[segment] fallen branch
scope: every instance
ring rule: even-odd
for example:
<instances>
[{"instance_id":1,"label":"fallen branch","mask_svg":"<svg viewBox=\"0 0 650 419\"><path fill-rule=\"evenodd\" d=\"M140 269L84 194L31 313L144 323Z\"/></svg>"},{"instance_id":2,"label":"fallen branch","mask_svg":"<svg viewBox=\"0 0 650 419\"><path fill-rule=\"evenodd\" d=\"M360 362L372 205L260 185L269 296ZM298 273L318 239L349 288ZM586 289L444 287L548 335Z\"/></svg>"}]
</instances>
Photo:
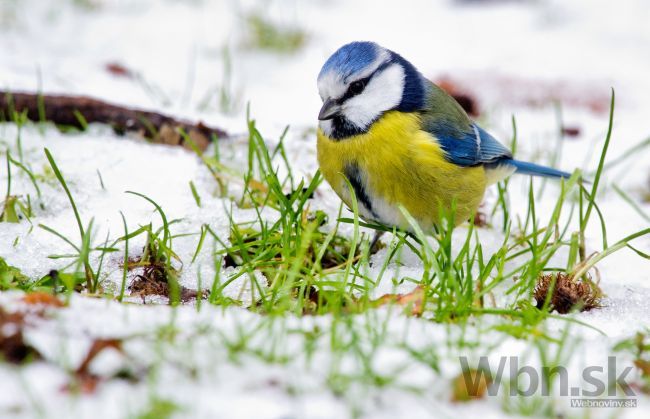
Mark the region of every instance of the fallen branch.
<instances>
[{"instance_id":1,"label":"fallen branch","mask_svg":"<svg viewBox=\"0 0 650 419\"><path fill-rule=\"evenodd\" d=\"M226 132L218 128L209 127L201 122L195 123L156 112L139 110L112 104L99 100L82 96L45 95L26 93L13 93L5 91L0 91L0 115L5 120L12 120L14 112L25 113L28 119L34 121L49 121L61 126L67 126L85 129L88 123L102 123L110 125L116 133L122 135L128 132L135 132L157 143L176 145L184 145L185 140L179 131L184 131L200 149L204 150L213 138L221 138L227 136Z\"/></svg>"}]
</instances>

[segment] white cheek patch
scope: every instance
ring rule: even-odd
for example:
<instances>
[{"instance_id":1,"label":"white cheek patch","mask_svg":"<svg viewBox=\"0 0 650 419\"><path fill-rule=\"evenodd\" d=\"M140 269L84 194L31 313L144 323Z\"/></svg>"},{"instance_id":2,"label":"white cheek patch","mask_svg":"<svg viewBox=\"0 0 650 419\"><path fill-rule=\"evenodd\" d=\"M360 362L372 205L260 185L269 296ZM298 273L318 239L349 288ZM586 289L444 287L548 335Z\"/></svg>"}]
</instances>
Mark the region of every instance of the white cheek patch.
<instances>
[{"instance_id":1,"label":"white cheek patch","mask_svg":"<svg viewBox=\"0 0 650 419\"><path fill-rule=\"evenodd\" d=\"M326 136L330 137L332 134L332 121L330 120L322 120L324 121L319 121L319 127L323 132Z\"/></svg>"},{"instance_id":2,"label":"white cheek patch","mask_svg":"<svg viewBox=\"0 0 650 419\"><path fill-rule=\"evenodd\" d=\"M401 102L404 86L404 82L405 76L403 68L399 65L393 64L372 78L362 93L346 101L343 105L343 114L347 119L358 127L363 129L368 127L380 114L395 107Z\"/></svg>"},{"instance_id":3,"label":"white cheek patch","mask_svg":"<svg viewBox=\"0 0 650 419\"><path fill-rule=\"evenodd\" d=\"M320 96L323 101L329 98L336 98L340 97L344 95L347 87L341 78L341 76L332 71L330 71L318 79L317 84Z\"/></svg>"}]
</instances>

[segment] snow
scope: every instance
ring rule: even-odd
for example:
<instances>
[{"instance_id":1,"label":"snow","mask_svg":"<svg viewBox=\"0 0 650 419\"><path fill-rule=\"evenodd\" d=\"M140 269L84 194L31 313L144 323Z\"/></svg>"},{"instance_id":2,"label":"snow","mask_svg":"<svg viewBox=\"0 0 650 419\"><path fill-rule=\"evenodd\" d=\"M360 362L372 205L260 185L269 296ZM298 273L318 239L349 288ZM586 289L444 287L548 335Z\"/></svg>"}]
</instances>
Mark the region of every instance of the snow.
<instances>
[{"instance_id":1,"label":"snow","mask_svg":"<svg viewBox=\"0 0 650 419\"><path fill-rule=\"evenodd\" d=\"M245 132L246 103L267 141L275 143L287 123L291 126L285 145L297 174L308 176L316 170L314 129L320 104L315 81L322 62L341 44L356 39L373 40L400 53L432 79L446 74L472 81L489 116L482 124L506 143L511 135L511 116L516 115L519 137L517 156L547 160L556 144L557 114L552 104L530 108L502 91L511 82L525 90L528 82L555 84L569 96L604 98L607 110L610 86L616 89L617 103L609 161L648 136L650 73L650 11L645 0L614 2L603 0L508 2L413 1L408 3L280 0L269 2L114 0L44 2L36 0L0 3L0 86L13 90L88 95L121 104L153 109L222 127L234 134ZM478 318L472 331L404 316L396 309L384 308L353 317L348 325L328 316L267 318L240 308L201 307L130 303L74 295L66 308L49 310L44 317L32 316L24 334L46 360L21 367L0 363L0 417L132 417L147 410L155 400L170 400L180 407L176 417L280 418L481 416L498 418L505 415L500 396L465 404L451 404L449 382L459 373L458 342L466 338L468 358L521 355L534 366L540 359L533 344L489 330L495 319ZM121 210L131 231L150 222L162 225L151 203L124 191L141 192L161 205L169 219L182 219L171 228L174 234L192 233L174 240L174 249L184 264L180 281L187 287L196 289L199 272L205 287L214 275L212 245L206 245L194 264L189 263L197 246L199 226L207 223L222 237L227 238L229 222L224 206L229 202L215 197L215 181L192 152L115 136L107 127L93 126L85 133L63 134L50 126L44 133L29 125L22 130L24 157L40 175L46 175L44 146L50 150L70 186L84 223L94 219L96 244L123 234ZM650 326L650 263L625 248L598 265L606 307L574 316L601 331L549 319L543 331L557 338L569 326L572 383L585 365L605 365L615 343ZM30 277L41 277L51 269L64 267L67 261L47 257L71 252L67 244L35 225L44 224L73 239L79 236L67 199L52 176L40 184L43 208L37 207L33 223L0 224L0 255ZM579 138L565 141L558 168L594 170L607 127L607 114L592 111L583 106L563 106L562 120L581 129ZM262 52L244 47L246 32L243 17L249 10L263 10L276 21L305 29L307 45L293 54ZM128 370L140 380L105 379L91 395L62 392L96 338L125 338L122 352L107 350L92 362L91 371L107 379L120 370ZM650 204L640 202L641 191L648 188L650 152L648 148L605 174L604 186L619 185L649 214ZM604 188L598 202L607 221L609 244L649 225L610 188ZM332 350L328 333L354 333L382 344L366 348L374 374L396 377L395 382L383 387L362 382L366 370L358 355ZM394 292L392 273L417 278L422 271L416 256L404 255L401 266L392 265L373 295ZM243 161L247 139L235 136L219 146L225 161ZM323 184L312 206L335 217L339 199ZM106 287L120 287L122 252L117 252L106 260ZM514 212L525 215L527 180L514 178L512 204ZM232 107L220 110L216 96L204 107L206 94L226 85L237 99ZM0 124L0 145L16 154L14 124ZM0 308L27 311L18 292L0 293ZM615 411L626 418L650 413L650 397L638 395L638 408ZM410 357L408 348L428 348L440 371ZM499 229L479 231L485 249L498 247L503 239ZM547 183L548 199L539 203L538 214L551 214L558 190ZM13 192L36 196L27 176L14 176ZM106 63L121 63L138 76L130 79L109 74ZM336 372L354 378L341 394L331 391ZM597 252L601 241L599 224L593 221L586 240ZM233 298L249 291L243 276L225 290ZM232 349L243 334L257 330L243 352ZM234 209L236 220L254 220L255 211ZM136 256L144 244L142 236L130 242L131 255ZM188 182L195 183L203 204L196 207ZM232 80L227 74L223 50L227 48L232 60ZM650 238L636 240L635 246L648 253ZM588 413L600 417L615 412L598 408ZM633 359L621 352L619 369ZM382 249L372 260L381 262L387 253ZM496 192L489 190L486 200L493 202ZM376 263L370 273L376 275L382 263ZM4 197L5 170L0 175ZM584 413L567 407L568 415ZM396 291L409 291L407 283Z\"/></svg>"}]
</instances>

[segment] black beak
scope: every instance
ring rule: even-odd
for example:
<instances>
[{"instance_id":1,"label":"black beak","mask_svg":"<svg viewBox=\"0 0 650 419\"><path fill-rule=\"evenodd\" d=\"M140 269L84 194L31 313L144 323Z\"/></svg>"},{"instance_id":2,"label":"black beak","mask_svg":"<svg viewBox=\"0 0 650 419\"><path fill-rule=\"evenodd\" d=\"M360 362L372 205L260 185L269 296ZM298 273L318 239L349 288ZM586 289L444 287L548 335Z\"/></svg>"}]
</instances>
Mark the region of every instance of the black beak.
<instances>
[{"instance_id":1,"label":"black beak","mask_svg":"<svg viewBox=\"0 0 650 419\"><path fill-rule=\"evenodd\" d=\"M334 100L328 98L323 104L320 110L318 117L319 120L328 120L334 118L338 114L341 109L340 105Z\"/></svg>"}]
</instances>

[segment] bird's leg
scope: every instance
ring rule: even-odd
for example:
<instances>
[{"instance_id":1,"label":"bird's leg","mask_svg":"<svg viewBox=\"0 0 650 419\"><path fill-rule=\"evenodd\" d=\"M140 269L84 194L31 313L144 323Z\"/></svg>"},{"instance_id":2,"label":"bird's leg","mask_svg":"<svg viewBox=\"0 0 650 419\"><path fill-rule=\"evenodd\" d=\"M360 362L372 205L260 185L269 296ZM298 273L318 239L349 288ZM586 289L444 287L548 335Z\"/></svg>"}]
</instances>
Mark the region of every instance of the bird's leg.
<instances>
[{"instance_id":1,"label":"bird's leg","mask_svg":"<svg viewBox=\"0 0 650 419\"><path fill-rule=\"evenodd\" d=\"M384 231L376 230L373 238L370 245L369 250L369 254L371 255L375 253L380 250L378 247L379 241L385 232Z\"/></svg>"}]
</instances>

